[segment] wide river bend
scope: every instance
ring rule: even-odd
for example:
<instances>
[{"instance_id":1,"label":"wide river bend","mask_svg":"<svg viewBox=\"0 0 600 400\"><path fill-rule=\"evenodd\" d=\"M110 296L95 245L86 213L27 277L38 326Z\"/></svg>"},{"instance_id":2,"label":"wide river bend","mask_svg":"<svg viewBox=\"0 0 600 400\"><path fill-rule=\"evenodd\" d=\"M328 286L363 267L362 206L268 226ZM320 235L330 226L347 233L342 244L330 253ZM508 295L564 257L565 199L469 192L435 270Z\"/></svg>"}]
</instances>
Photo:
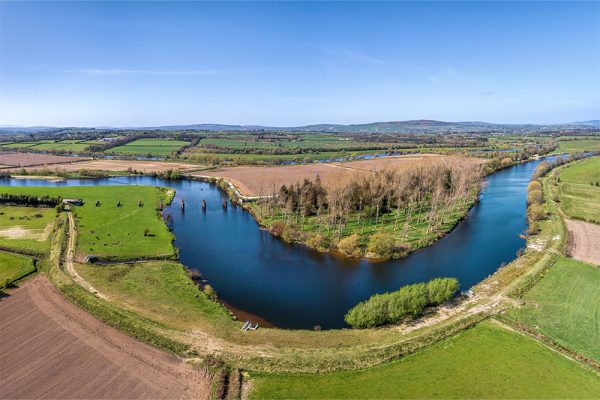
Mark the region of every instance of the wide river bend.
<instances>
[{"instance_id":1,"label":"wide river bend","mask_svg":"<svg viewBox=\"0 0 600 400\"><path fill-rule=\"evenodd\" d=\"M316 252L301 246L286 244L260 228L251 215L240 207L229 207L225 212L220 205L227 196L213 184L190 180L168 181L150 177L116 177L101 179L71 179L57 182L29 179L11 179L1 183L16 186L136 185L167 186L176 188L176 198L164 212L172 214L175 245L180 249L180 261L190 269L200 272L217 291L220 298L232 306L261 317L278 327L312 329L316 324L325 329L346 327L343 316L352 306L376 293L396 290L406 284L429 280L436 277L456 277L460 282L462 290L466 290L497 270L501 265L515 259L518 250L526 243L519 235L526 229L526 187L535 168L540 161L534 161L502 170L489 177L478 204L471 209L468 216L452 232L429 247L416 251L404 259L373 263L363 259L355 260ZM180 200L185 199L186 206L185 213L180 210ZM206 213L200 208L203 198L207 203Z\"/></svg>"}]
</instances>

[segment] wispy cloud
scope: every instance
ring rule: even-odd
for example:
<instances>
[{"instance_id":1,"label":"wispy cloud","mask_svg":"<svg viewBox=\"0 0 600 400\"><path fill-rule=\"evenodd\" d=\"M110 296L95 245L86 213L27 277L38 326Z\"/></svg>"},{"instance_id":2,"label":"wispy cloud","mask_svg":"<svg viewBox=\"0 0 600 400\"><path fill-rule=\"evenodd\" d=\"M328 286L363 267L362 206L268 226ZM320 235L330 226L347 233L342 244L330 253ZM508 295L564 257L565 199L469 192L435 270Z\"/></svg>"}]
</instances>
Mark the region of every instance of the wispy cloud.
<instances>
[{"instance_id":1,"label":"wispy cloud","mask_svg":"<svg viewBox=\"0 0 600 400\"><path fill-rule=\"evenodd\" d=\"M464 76L451 67L447 67L440 70L427 78L430 82L437 83L443 83L456 81L463 78Z\"/></svg>"},{"instance_id":2,"label":"wispy cloud","mask_svg":"<svg viewBox=\"0 0 600 400\"><path fill-rule=\"evenodd\" d=\"M94 68L80 68L78 69L65 70L65 72L70 72L88 75L100 76L117 75L140 75L138 76L146 75L169 76L202 76L223 74L231 71L228 70L217 70L219 69L211 70L152 70L130 69Z\"/></svg>"}]
</instances>

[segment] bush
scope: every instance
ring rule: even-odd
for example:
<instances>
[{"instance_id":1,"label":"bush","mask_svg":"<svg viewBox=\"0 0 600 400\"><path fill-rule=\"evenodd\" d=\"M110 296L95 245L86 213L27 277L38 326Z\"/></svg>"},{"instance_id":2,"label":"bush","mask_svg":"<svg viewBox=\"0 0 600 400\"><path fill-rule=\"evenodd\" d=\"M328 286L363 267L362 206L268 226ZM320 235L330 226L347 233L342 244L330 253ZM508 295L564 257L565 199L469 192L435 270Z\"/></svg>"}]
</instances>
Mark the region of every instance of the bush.
<instances>
[{"instance_id":1,"label":"bush","mask_svg":"<svg viewBox=\"0 0 600 400\"><path fill-rule=\"evenodd\" d=\"M501 167L504 168L509 166L513 164L513 160L509 157L508 157L501 160Z\"/></svg>"},{"instance_id":2,"label":"bush","mask_svg":"<svg viewBox=\"0 0 600 400\"><path fill-rule=\"evenodd\" d=\"M528 193L528 203L531 204L541 204L543 201L543 193L541 190L535 189L537 190L533 190Z\"/></svg>"},{"instance_id":3,"label":"bush","mask_svg":"<svg viewBox=\"0 0 600 400\"><path fill-rule=\"evenodd\" d=\"M544 208L541 204L533 204L528 207L527 211L527 215L529 222L533 222L541 220L545 218L546 214Z\"/></svg>"},{"instance_id":4,"label":"bush","mask_svg":"<svg viewBox=\"0 0 600 400\"><path fill-rule=\"evenodd\" d=\"M395 292L383 294L378 294L352 308L345 316L345 321L350 325L356 328L367 328L396 323L419 317L428 306L436 306L445 302L452 298L459 288L459 282L454 278L437 278L426 283L420 283L405 286Z\"/></svg>"},{"instance_id":5,"label":"bush","mask_svg":"<svg viewBox=\"0 0 600 400\"><path fill-rule=\"evenodd\" d=\"M337 246L340 251L349 256L361 256L361 251L359 241L359 237L356 233L349 236L340 240Z\"/></svg>"},{"instance_id":6,"label":"bush","mask_svg":"<svg viewBox=\"0 0 600 400\"><path fill-rule=\"evenodd\" d=\"M217 294L213 287L210 285L208 284L204 286L202 290L206 297L212 300L214 300L217 298Z\"/></svg>"},{"instance_id":7,"label":"bush","mask_svg":"<svg viewBox=\"0 0 600 400\"><path fill-rule=\"evenodd\" d=\"M390 235L383 233L376 233L371 236L367 248L369 253L371 253L377 257L387 258L391 256L394 252L395 244L394 238Z\"/></svg>"},{"instance_id":8,"label":"bush","mask_svg":"<svg viewBox=\"0 0 600 400\"><path fill-rule=\"evenodd\" d=\"M533 180L535 181L531 181L528 185L528 192L535 191L533 190L537 190L541 191L542 190L542 186L539 181Z\"/></svg>"},{"instance_id":9,"label":"bush","mask_svg":"<svg viewBox=\"0 0 600 400\"><path fill-rule=\"evenodd\" d=\"M276 221L271 224L270 232L275 236L281 236L284 231L286 227L285 223L281 221Z\"/></svg>"},{"instance_id":10,"label":"bush","mask_svg":"<svg viewBox=\"0 0 600 400\"><path fill-rule=\"evenodd\" d=\"M532 236L538 234L540 230L538 222L532 222L529 226L526 232L528 234L526 235Z\"/></svg>"},{"instance_id":11,"label":"bush","mask_svg":"<svg viewBox=\"0 0 600 400\"><path fill-rule=\"evenodd\" d=\"M312 233L314 234L310 234L306 241L306 244L310 247L316 249L321 249L325 248L326 242L325 238L323 235L316 233Z\"/></svg>"},{"instance_id":12,"label":"bush","mask_svg":"<svg viewBox=\"0 0 600 400\"><path fill-rule=\"evenodd\" d=\"M442 278L435 278L427 283L428 297L428 305L435 305L440 304L446 301L452 297L457 291L459 287L459 283L456 279Z\"/></svg>"}]
</instances>

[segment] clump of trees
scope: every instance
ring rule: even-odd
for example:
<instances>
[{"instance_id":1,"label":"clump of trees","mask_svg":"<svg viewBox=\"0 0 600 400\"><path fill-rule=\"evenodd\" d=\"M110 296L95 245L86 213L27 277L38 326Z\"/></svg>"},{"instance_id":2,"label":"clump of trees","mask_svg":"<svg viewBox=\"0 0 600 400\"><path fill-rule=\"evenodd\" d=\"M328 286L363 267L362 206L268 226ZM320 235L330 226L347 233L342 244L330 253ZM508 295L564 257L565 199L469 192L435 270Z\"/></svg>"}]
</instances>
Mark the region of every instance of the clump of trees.
<instances>
[{"instance_id":1,"label":"clump of trees","mask_svg":"<svg viewBox=\"0 0 600 400\"><path fill-rule=\"evenodd\" d=\"M51 197L47 195L42 196L22 194L18 194L0 193L0 204L20 205L34 207L54 207L62 203L62 197Z\"/></svg>"},{"instance_id":2,"label":"clump of trees","mask_svg":"<svg viewBox=\"0 0 600 400\"><path fill-rule=\"evenodd\" d=\"M475 153L477 157L490 157L491 159L486 164L484 168L485 174L490 174L504 168L529 160L533 156L537 155L539 156L547 154L553 151L557 148L557 144L554 142L550 142L552 143L544 144L531 145L513 153L493 152L486 152L488 153L479 152Z\"/></svg>"},{"instance_id":3,"label":"clump of trees","mask_svg":"<svg viewBox=\"0 0 600 400\"><path fill-rule=\"evenodd\" d=\"M407 243L410 226L421 225L427 234L437 233L448 217L472 201L478 190L481 174L480 168L473 163L462 164L458 159L447 162L416 166L409 169L359 173L343 173L338 176L329 177L325 185L317 175L315 180L306 179L294 185L282 185L275 196L267 197L261 195L255 210L259 219L269 218L272 222L271 232L287 240L306 242L305 229L310 218L310 232L322 235L318 238L310 237L311 241L323 239L329 241L330 248L335 246L342 252L351 256L365 255L386 258L405 253L410 247ZM368 238L365 230L375 233ZM385 228L386 232L378 232Z\"/></svg>"},{"instance_id":4,"label":"clump of trees","mask_svg":"<svg viewBox=\"0 0 600 400\"><path fill-rule=\"evenodd\" d=\"M394 324L414 319L422 315L427 308L437 306L446 302L454 296L460 287L456 278L437 278L425 283L419 283L405 286L394 292L376 295L352 308L345 316L345 322L355 328L367 328Z\"/></svg>"},{"instance_id":5,"label":"clump of trees","mask_svg":"<svg viewBox=\"0 0 600 400\"><path fill-rule=\"evenodd\" d=\"M179 170L174 170L168 169L170 170L154 172L153 171L152 176L162 178L160 179L169 180L177 180L182 178L183 176Z\"/></svg>"}]
</instances>

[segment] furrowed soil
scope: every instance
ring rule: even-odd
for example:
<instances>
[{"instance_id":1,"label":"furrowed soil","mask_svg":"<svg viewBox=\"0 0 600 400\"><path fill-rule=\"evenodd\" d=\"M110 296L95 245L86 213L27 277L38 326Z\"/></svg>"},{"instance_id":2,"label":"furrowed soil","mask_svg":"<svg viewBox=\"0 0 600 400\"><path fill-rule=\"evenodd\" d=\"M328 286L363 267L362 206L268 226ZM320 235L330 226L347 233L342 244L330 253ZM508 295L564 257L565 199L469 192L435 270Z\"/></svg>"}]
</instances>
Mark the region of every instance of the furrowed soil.
<instances>
[{"instance_id":1,"label":"furrowed soil","mask_svg":"<svg viewBox=\"0 0 600 400\"><path fill-rule=\"evenodd\" d=\"M568 255L575 259L600 266L600 225L576 220L569 220L565 220L569 233L569 240Z\"/></svg>"},{"instance_id":2,"label":"furrowed soil","mask_svg":"<svg viewBox=\"0 0 600 400\"><path fill-rule=\"evenodd\" d=\"M180 359L137 341L100 322L62 297L54 288L45 276L40 275L24 283L0 299L0 377L1 397L6 398L156 398L207 399L210 394L210 377L205 373L194 370Z\"/></svg>"},{"instance_id":3,"label":"furrowed soil","mask_svg":"<svg viewBox=\"0 0 600 400\"><path fill-rule=\"evenodd\" d=\"M73 164L57 165L55 169L61 172L75 172L81 169L108 171L126 171L130 168L134 170L146 173L161 172L169 170L175 170L183 172L188 172L204 168L204 165L162 161L147 161L125 160L96 159L98 160L84 161ZM28 172L32 172L38 170L37 168L27 168ZM74 157L67 157L71 159ZM0 157L0 164L2 160Z\"/></svg>"},{"instance_id":4,"label":"furrowed soil","mask_svg":"<svg viewBox=\"0 0 600 400\"><path fill-rule=\"evenodd\" d=\"M450 157L431 154L378 158L368 160L332 163L322 163L281 166L267 166L227 167L189 174L193 176L206 176L218 178L225 178L234 184L239 190L241 194L246 196L267 195L277 191L281 185L292 185L305 179L314 180L318 175L325 182L329 179L335 179L341 174L370 173L387 169L406 169L421 166L442 163ZM465 162L479 163L482 161L474 158L462 158Z\"/></svg>"},{"instance_id":5,"label":"furrowed soil","mask_svg":"<svg viewBox=\"0 0 600 400\"><path fill-rule=\"evenodd\" d=\"M50 165L68 163L76 163L87 160L89 158L65 156L58 156L42 154L9 152L0 152L0 164L2 168L15 167L22 167L35 166Z\"/></svg>"}]
</instances>

